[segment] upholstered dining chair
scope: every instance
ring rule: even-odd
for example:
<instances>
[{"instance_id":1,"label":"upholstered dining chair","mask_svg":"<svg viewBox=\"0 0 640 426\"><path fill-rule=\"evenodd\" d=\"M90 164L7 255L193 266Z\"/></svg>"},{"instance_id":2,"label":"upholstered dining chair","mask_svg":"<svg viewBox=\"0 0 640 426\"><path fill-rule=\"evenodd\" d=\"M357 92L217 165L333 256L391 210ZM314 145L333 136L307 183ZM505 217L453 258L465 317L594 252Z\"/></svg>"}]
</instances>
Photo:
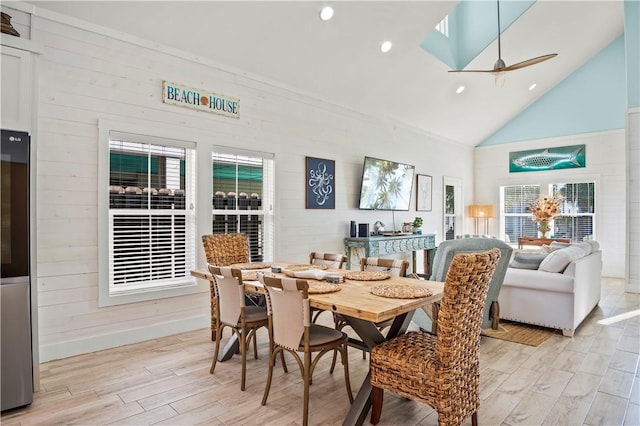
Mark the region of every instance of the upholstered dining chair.
<instances>
[{"instance_id":1,"label":"upholstered dining chair","mask_svg":"<svg viewBox=\"0 0 640 426\"><path fill-rule=\"evenodd\" d=\"M388 391L406 398L426 403L437 410L439 425L459 425L471 415L473 425L478 426L477 411L479 407L479 355L481 324L484 306L490 281L501 255L499 249L495 248L485 252L455 255L448 270L438 320L438 334L411 332L391 339L373 348L370 355L370 382L372 386L372 405L371 424L377 424L381 416L384 391Z\"/></svg>"},{"instance_id":2,"label":"upholstered dining chair","mask_svg":"<svg viewBox=\"0 0 640 426\"><path fill-rule=\"evenodd\" d=\"M349 379L347 348L348 335L336 329L312 323L311 318L308 293L308 281L292 278L278 278L259 275L259 279L264 285L267 291L267 304L269 316L270 350L270 357L267 383L261 405L266 405L271 385L275 360L278 353L288 352L294 357L300 369L304 385L303 406L303 425L308 425L309 401L309 387L312 382L312 376L319 359L328 352L340 352L344 370L344 376L349 402L354 402Z\"/></svg>"},{"instance_id":3,"label":"upholstered dining chair","mask_svg":"<svg viewBox=\"0 0 640 426\"><path fill-rule=\"evenodd\" d=\"M311 252L309 256L311 265L322 265L332 269L341 269L346 261L346 255L342 254L335 253ZM312 322L315 323L319 315L324 311L319 309L311 308L312 316Z\"/></svg>"},{"instance_id":4,"label":"upholstered dining chair","mask_svg":"<svg viewBox=\"0 0 640 426\"><path fill-rule=\"evenodd\" d=\"M246 235L237 233L231 234L216 234L202 235L203 247L208 265L221 266L227 266L238 263L246 263L250 261L249 248L248 241ZM210 281L211 329L211 339L215 340L216 321L215 314L216 310L215 303L214 281Z\"/></svg>"},{"instance_id":5,"label":"upholstered dining chair","mask_svg":"<svg viewBox=\"0 0 640 426\"><path fill-rule=\"evenodd\" d=\"M378 271L387 272L392 276L404 277L409 266L409 262L405 260L371 257L366 257L361 259L360 264L360 271Z\"/></svg>"},{"instance_id":6,"label":"upholstered dining chair","mask_svg":"<svg viewBox=\"0 0 640 426\"><path fill-rule=\"evenodd\" d=\"M464 238L444 241L437 248L433 264L431 280L444 281L448 270L454 256L459 253L469 253L480 252L496 248L500 250L501 257L489 285L488 294L483 313L482 328L489 328L498 329L500 312L498 298L513 250L511 246L503 241L493 238ZM426 310L417 310L412 320L421 328L437 333L437 319L440 303L434 303L430 311Z\"/></svg>"},{"instance_id":7,"label":"upholstered dining chair","mask_svg":"<svg viewBox=\"0 0 640 426\"><path fill-rule=\"evenodd\" d=\"M311 252L309 256L311 265L323 265L329 268L334 269L341 269L346 261L346 255L342 254L333 253L315 252Z\"/></svg>"},{"instance_id":8,"label":"upholstered dining chair","mask_svg":"<svg viewBox=\"0 0 640 426\"><path fill-rule=\"evenodd\" d=\"M216 302L216 326L215 351L209 374L214 374L219 352L223 330L228 327L237 335L242 359L241 390L245 391L246 371L246 360L247 352L252 339L254 346L254 358L258 358L256 337L256 333L259 328L268 326L269 322L266 307L245 305L244 287L241 270L228 267L221 267L209 265L209 270L213 277Z\"/></svg>"}]
</instances>

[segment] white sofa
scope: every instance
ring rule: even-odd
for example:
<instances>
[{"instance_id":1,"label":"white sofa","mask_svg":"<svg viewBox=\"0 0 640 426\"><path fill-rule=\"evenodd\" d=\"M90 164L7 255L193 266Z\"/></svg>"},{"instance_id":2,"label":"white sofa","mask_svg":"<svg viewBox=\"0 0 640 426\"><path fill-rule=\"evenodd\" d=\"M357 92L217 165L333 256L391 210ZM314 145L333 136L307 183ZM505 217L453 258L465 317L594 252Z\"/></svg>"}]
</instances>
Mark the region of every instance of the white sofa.
<instances>
[{"instance_id":1,"label":"white sofa","mask_svg":"<svg viewBox=\"0 0 640 426\"><path fill-rule=\"evenodd\" d=\"M596 241L574 244L546 254L538 269L523 269L512 267L507 268L499 299L501 319L538 325L562 330L564 336L571 337L580 324L599 302L601 294L602 253ZM583 249L582 255L577 254L579 248ZM518 252L513 259L517 260ZM569 262L563 267L565 261Z\"/></svg>"}]
</instances>

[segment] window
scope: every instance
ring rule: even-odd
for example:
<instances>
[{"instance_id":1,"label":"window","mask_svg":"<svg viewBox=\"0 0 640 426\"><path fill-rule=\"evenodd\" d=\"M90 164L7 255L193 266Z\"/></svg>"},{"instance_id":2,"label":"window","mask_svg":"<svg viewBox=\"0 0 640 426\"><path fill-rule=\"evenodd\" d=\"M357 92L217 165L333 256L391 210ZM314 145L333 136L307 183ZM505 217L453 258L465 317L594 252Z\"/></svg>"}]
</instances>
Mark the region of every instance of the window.
<instances>
[{"instance_id":1,"label":"window","mask_svg":"<svg viewBox=\"0 0 640 426\"><path fill-rule=\"evenodd\" d=\"M561 206L561 215L554 220L554 228L552 234L557 237L564 238L569 238L573 241L581 241L594 238L595 195L595 182L588 182L586 183L561 183L551 185L551 191L560 193L563 198L563 202Z\"/></svg>"},{"instance_id":2,"label":"window","mask_svg":"<svg viewBox=\"0 0 640 426\"><path fill-rule=\"evenodd\" d=\"M595 196L595 182L584 182L582 183L557 183L549 185L548 190L544 192L550 194L557 192L564 198L561 207L561 214L553 220L552 236L559 238L568 238L574 241L581 241L594 238ZM527 207L542 194L540 185L517 185L501 187L501 205L503 232L507 242L517 242L519 237L538 237L537 223L531 220L531 213Z\"/></svg>"},{"instance_id":3,"label":"window","mask_svg":"<svg viewBox=\"0 0 640 426\"><path fill-rule=\"evenodd\" d=\"M457 219L461 213L460 209L462 204L461 198L462 190L462 183L460 179L454 178L444 177L444 198L443 202L444 210L443 214L444 222L444 240L453 240L459 233L457 227Z\"/></svg>"},{"instance_id":4,"label":"window","mask_svg":"<svg viewBox=\"0 0 640 426\"><path fill-rule=\"evenodd\" d=\"M527 207L536 200L540 193L540 185L517 185L515 186L506 186L501 188L501 210L502 214L501 221L503 227L502 232L505 236L505 241L510 242L517 242L520 237L528 236L532 237L537 235L537 226L535 222L531 220L531 213Z\"/></svg>"},{"instance_id":5,"label":"window","mask_svg":"<svg viewBox=\"0 0 640 426\"><path fill-rule=\"evenodd\" d=\"M274 165L273 154L243 151L220 147L214 149L212 156L213 203L212 220L212 233L244 233L249 241L250 255L250 261L259 262L273 259L273 197Z\"/></svg>"},{"instance_id":6,"label":"window","mask_svg":"<svg viewBox=\"0 0 640 426\"><path fill-rule=\"evenodd\" d=\"M439 31L441 33L446 37L450 36L449 35L448 16L448 15L444 17L442 21L441 21L436 25L435 30Z\"/></svg>"},{"instance_id":7,"label":"window","mask_svg":"<svg viewBox=\"0 0 640 426\"><path fill-rule=\"evenodd\" d=\"M193 206L193 199L195 192L195 143L110 129L104 132L108 140L104 143L106 150L101 180L104 189L100 193L99 209L107 211L102 220L106 221L106 236L100 243L101 250L107 251L100 259L106 259L100 273L101 286L99 299L102 306L173 296L181 294L177 289L195 285L190 273L195 266L195 216Z\"/></svg>"}]
</instances>

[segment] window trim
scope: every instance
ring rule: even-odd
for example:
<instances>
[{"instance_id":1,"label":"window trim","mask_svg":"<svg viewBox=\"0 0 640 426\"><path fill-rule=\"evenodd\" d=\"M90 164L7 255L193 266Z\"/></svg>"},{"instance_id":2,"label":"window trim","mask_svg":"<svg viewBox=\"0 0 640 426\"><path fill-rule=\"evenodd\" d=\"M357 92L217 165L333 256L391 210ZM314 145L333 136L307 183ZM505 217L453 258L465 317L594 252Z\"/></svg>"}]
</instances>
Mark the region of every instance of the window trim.
<instances>
[{"instance_id":1,"label":"window trim","mask_svg":"<svg viewBox=\"0 0 640 426\"><path fill-rule=\"evenodd\" d=\"M120 132L162 139L172 139L177 141L177 145L189 145L190 149L194 149L197 155L198 144L195 138L185 133L183 129L171 128L161 128L116 121L98 119L98 138L99 142L98 151L97 197L98 215L98 306L103 307L147 301L199 293L208 289L206 285L198 283L194 277L188 276L181 283L164 287L111 294L109 284L109 204L108 200L109 172L109 141L111 132ZM188 202L196 206L197 194L197 189L195 194L191 194ZM197 231L197 210L194 206L194 226ZM195 253L197 246L194 240L192 249ZM196 189L198 184L198 178L196 173L195 181ZM194 267L198 264L194 254Z\"/></svg>"}]
</instances>

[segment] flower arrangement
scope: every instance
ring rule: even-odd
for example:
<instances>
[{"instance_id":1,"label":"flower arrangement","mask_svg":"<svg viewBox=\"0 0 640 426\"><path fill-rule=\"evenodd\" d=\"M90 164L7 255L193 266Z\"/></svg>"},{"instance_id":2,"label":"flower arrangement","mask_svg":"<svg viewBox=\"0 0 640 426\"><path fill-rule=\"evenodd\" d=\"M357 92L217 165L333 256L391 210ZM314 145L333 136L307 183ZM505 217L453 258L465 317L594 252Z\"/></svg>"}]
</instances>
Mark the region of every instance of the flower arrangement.
<instances>
[{"instance_id":1,"label":"flower arrangement","mask_svg":"<svg viewBox=\"0 0 640 426\"><path fill-rule=\"evenodd\" d=\"M550 196L539 197L538 199L529 205L529 210L532 214L532 220L538 223L538 229L544 238L550 230L549 221L560 215L560 206L562 202L562 197L557 193L555 193Z\"/></svg>"}]
</instances>

